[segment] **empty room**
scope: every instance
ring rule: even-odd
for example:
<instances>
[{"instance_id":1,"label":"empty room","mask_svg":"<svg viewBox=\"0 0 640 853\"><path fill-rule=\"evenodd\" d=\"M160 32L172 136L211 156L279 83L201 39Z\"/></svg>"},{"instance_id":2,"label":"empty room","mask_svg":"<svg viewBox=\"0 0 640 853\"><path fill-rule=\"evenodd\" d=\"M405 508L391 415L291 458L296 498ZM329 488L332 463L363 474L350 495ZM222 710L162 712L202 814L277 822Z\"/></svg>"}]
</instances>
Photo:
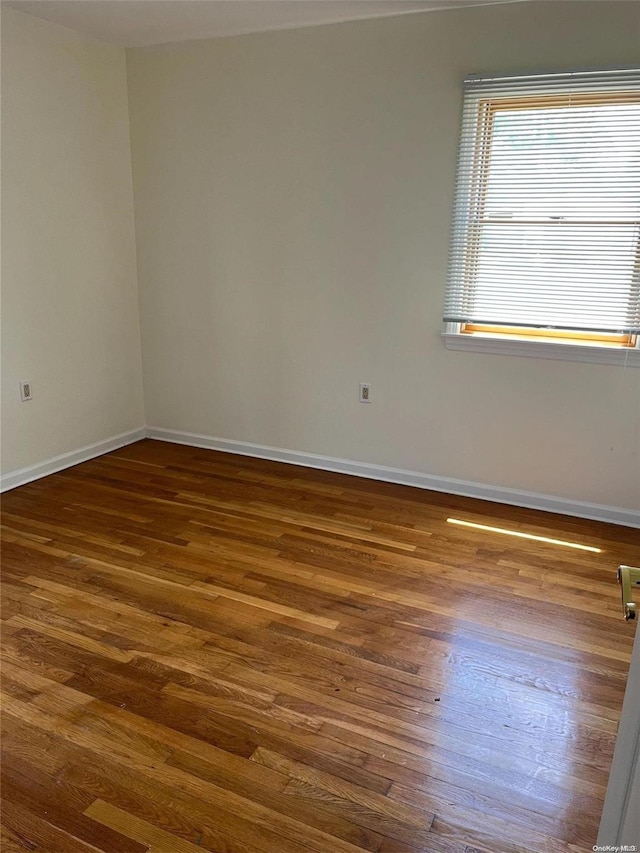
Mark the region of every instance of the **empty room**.
<instances>
[{"instance_id":1,"label":"empty room","mask_svg":"<svg viewBox=\"0 0 640 853\"><path fill-rule=\"evenodd\" d=\"M7 0L2 3L2 613L2 798L0 848L6 853L578 853L640 850L640 644L635 627L640 600L640 2L625 0Z\"/></svg>"}]
</instances>

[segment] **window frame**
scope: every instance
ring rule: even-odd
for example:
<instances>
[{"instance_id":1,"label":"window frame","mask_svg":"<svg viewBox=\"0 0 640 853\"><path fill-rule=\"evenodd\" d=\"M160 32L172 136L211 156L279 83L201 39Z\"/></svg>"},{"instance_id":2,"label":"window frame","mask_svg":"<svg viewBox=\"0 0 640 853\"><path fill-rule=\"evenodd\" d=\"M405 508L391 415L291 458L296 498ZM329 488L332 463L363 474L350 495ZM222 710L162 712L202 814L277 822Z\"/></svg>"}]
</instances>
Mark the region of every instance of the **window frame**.
<instances>
[{"instance_id":1,"label":"window frame","mask_svg":"<svg viewBox=\"0 0 640 853\"><path fill-rule=\"evenodd\" d=\"M460 181L462 165L466 165L468 173L465 206L467 213L464 237L458 240L457 248L464 247L460 288L469 292L476 286L480 256L480 247L484 225L495 223L484 215L490 184L490 165L495 119L501 110L544 109L561 107L640 103L640 91L618 91L605 88L599 91L485 95L477 96L473 103L475 114L473 146L466 153L466 164L461 161L457 167ZM583 361L640 365L640 335L636 332L614 334L570 329L500 325L466 321L462 322L446 322L443 334L447 348ZM640 220L626 219L619 223L607 218L606 224L627 224L639 226L632 269L640 278ZM578 216L560 219L534 219L531 224L560 228L566 224L572 227L582 224ZM528 224L525 219L498 219L495 224L520 226ZM633 271L629 293L632 298L635 278ZM598 224L598 220L587 220L584 225ZM455 247L456 237L454 229L453 242Z\"/></svg>"}]
</instances>

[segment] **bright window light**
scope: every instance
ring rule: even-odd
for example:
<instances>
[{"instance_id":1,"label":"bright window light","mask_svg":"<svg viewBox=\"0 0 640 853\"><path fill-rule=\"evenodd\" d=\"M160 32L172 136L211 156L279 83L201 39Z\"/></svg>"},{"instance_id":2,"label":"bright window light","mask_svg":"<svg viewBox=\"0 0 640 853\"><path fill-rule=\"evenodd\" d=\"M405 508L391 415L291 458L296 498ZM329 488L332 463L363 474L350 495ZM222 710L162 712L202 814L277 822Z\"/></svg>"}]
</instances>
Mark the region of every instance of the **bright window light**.
<instances>
[{"instance_id":1,"label":"bright window light","mask_svg":"<svg viewBox=\"0 0 640 853\"><path fill-rule=\"evenodd\" d=\"M471 75L465 82L460 154L450 268L444 317L446 334L519 343L592 347L640 351L640 69L605 69L579 72L562 72L504 77Z\"/></svg>"},{"instance_id":2,"label":"bright window light","mask_svg":"<svg viewBox=\"0 0 640 853\"><path fill-rule=\"evenodd\" d=\"M601 553L601 549L595 547L567 541L525 533L517 531L465 521L453 518L448 518L447 522L457 525L490 532L498 533L515 537L582 550L595 553Z\"/></svg>"}]
</instances>

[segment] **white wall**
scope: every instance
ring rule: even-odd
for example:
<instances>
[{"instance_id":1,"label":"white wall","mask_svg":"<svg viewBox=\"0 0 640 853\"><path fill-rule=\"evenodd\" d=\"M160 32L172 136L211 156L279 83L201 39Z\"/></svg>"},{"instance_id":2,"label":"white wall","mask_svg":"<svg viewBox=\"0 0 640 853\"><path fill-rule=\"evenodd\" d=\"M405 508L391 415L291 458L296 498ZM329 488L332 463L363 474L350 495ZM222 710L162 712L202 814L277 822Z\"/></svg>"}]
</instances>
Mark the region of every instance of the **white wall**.
<instances>
[{"instance_id":1,"label":"white wall","mask_svg":"<svg viewBox=\"0 0 640 853\"><path fill-rule=\"evenodd\" d=\"M440 334L463 77L470 72L637 63L640 32L639 3L553 1L440 12L127 51L147 415L149 425L305 451L629 509L640 507L640 369L455 352L444 349ZM3 10L3 332L4 470L13 470L143 424L123 52L11 10ZM32 379L35 401L19 404L17 381ZM372 382L374 405L357 403L358 382Z\"/></svg>"},{"instance_id":2,"label":"white wall","mask_svg":"<svg viewBox=\"0 0 640 853\"><path fill-rule=\"evenodd\" d=\"M440 336L463 79L470 72L632 63L638 60L640 3L546 2L451 10L381 20L129 50L128 63L147 416L150 425L306 451L625 508L640 507L640 371L618 367L446 351ZM372 382L374 405L357 403L358 382Z\"/></svg>"},{"instance_id":3,"label":"white wall","mask_svg":"<svg viewBox=\"0 0 640 853\"><path fill-rule=\"evenodd\" d=\"M2 7L2 401L3 406L2 471L6 473L144 425L125 59L123 49L93 42L72 31ZM32 380L34 401L20 403L18 380Z\"/></svg>"},{"instance_id":4,"label":"white wall","mask_svg":"<svg viewBox=\"0 0 640 853\"><path fill-rule=\"evenodd\" d=\"M546 2L442 11L381 20L128 50L128 63L147 416L149 425L330 455L629 509L640 506L640 371L618 367L446 351L440 336L463 79L470 72L628 63L638 61L640 3ZM360 381L372 382L374 405L356 402Z\"/></svg>"}]
</instances>

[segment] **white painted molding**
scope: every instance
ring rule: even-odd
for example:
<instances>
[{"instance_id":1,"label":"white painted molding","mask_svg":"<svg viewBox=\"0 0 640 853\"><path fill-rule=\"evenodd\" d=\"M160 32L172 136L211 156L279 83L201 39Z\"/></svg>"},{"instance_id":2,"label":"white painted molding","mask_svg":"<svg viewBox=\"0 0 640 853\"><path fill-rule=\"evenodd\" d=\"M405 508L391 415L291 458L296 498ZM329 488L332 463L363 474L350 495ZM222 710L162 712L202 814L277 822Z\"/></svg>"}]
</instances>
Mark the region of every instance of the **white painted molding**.
<instances>
[{"instance_id":1,"label":"white painted molding","mask_svg":"<svg viewBox=\"0 0 640 853\"><path fill-rule=\"evenodd\" d=\"M525 357L616 365L627 367L640 367L640 349L635 348L618 349L584 345L578 345L528 340L507 340L503 338L493 338L444 332L443 336L446 349Z\"/></svg>"},{"instance_id":2,"label":"white painted molding","mask_svg":"<svg viewBox=\"0 0 640 853\"><path fill-rule=\"evenodd\" d=\"M112 451L147 437L147 429L143 427L128 432L122 433L99 442L51 458L40 463L10 472L0 476L0 492L4 492L83 462Z\"/></svg>"},{"instance_id":3,"label":"white painted molding","mask_svg":"<svg viewBox=\"0 0 640 853\"><path fill-rule=\"evenodd\" d=\"M623 704L618 729L614 753L599 830L596 849L607 850L633 850L640 837L640 811L638 807L638 795L640 791L640 716L638 712L638 700L640 696L640 630L636 628L636 633Z\"/></svg>"},{"instance_id":4,"label":"white painted molding","mask_svg":"<svg viewBox=\"0 0 640 853\"><path fill-rule=\"evenodd\" d=\"M0 477L0 493L81 463L148 437L169 442L308 467L376 480L539 510L640 528L640 512L618 507L576 501L547 495L432 475L384 466L257 444L153 427L136 429L55 457L38 464L10 472Z\"/></svg>"},{"instance_id":5,"label":"white painted molding","mask_svg":"<svg viewBox=\"0 0 640 853\"><path fill-rule=\"evenodd\" d=\"M147 436L152 439L276 461L372 479L528 508L633 527L640 527L640 513L628 509L577 501L530 492L442 477L417 472L303 452L154 427L147 427Z\"/></svg>"}]
</instances>

